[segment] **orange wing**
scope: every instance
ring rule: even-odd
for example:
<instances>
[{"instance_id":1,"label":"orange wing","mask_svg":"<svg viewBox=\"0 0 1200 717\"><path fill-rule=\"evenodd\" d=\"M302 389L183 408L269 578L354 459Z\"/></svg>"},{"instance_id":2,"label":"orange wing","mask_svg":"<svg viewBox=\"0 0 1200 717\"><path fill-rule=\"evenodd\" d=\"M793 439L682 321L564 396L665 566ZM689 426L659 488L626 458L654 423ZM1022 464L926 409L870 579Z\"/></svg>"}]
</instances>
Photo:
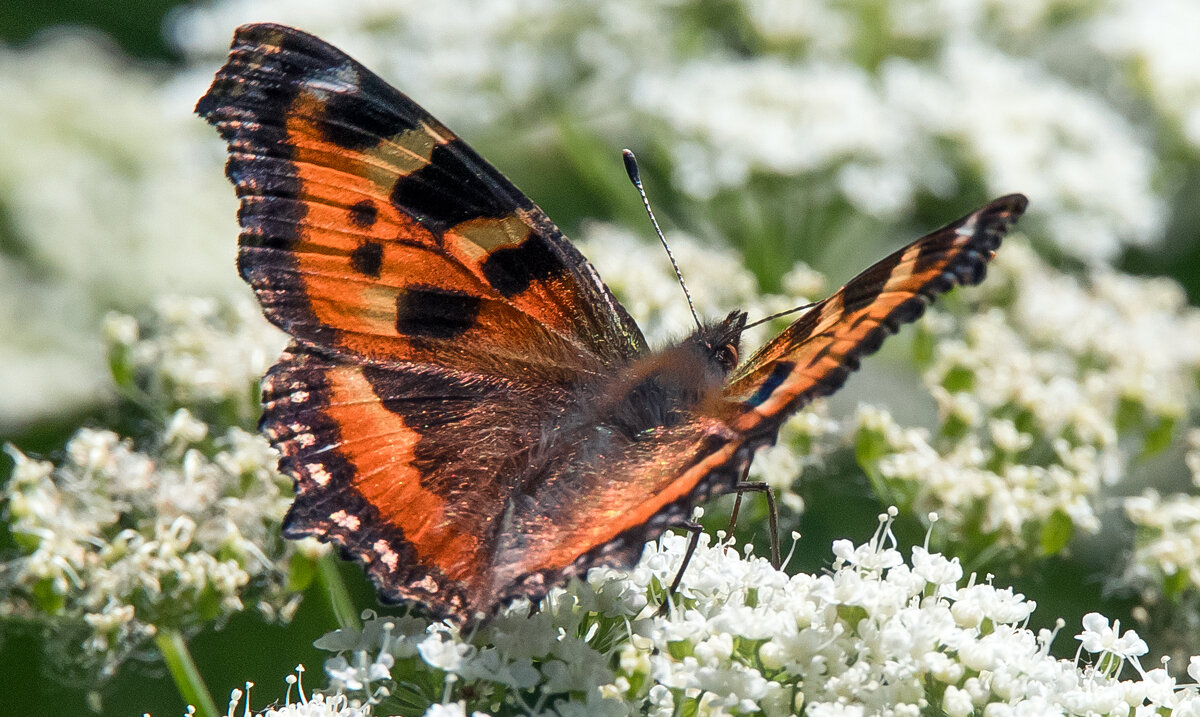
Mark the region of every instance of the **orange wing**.
<instances>
[{"instance_id":1,"label":"orange wing","mask_svg":"<svg viewBox=\"0 0 1200 717\"><path fill-rule=\"evenodd\" d=\"M229 142L228 174L241 198L239 270L256 292L268 318L303 343L369 363L434 363L492 375L525 375L531 383L563 383L579 374L623 364L646 349L641 333L592 268L543 212L467 145L407 97L328 43L291 28L261 23L237 30L228 60L196 108Z\"/></svg>"},{"instance_id":2,"label":"orange wing","mask_svg":"<svg viewBox=\"0 0 1200 717\"><path fill-rule=\"evenodd\" d=\"M518 473L513 467L536 441L547 414L559 408L562 396L553 389L532 392L511 381L489 380L430 367L403 370L339 361L295 342L264 378L262 430L283 455L279 469L295 478L297 495L283 528L290 538L313 536L336 543L345 554L362 562L385 600L417 600L442 617L468 618L494 605L480 604L471 591L487 580L505 507L515 490Z\"/></svg>"},{"instance_id":3,"label":"orange wing","mask_svg":"<svg viewBox=\"0 0 1200 717\"><path fill-rule=\"evenodd\" d=\"M1006 195L901 249L865 270L829 297L815 305L739 367L726 388L725 397L742 404L744 412L731 422L731 428L745 435L772 434L784 419L816 398L831 394L842 385L849 373L857 369L861 358L877 350L885 338L902 324L919 319L929 301L958 284L978 284L984 277L987 264L1014 221L1023 214L1028 201L1021 194Z\"/></svg>"}]
</instances>

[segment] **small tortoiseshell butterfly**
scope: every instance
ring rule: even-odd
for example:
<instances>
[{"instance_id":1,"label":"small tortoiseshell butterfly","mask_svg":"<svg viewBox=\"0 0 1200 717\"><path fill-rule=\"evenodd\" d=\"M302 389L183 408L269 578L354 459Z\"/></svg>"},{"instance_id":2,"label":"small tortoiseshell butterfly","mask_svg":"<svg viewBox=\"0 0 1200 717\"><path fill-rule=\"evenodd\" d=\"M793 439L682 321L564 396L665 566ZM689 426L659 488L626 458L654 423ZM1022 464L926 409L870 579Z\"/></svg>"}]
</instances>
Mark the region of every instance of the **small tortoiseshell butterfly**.
<instances>
[{"instance_id":1,"label":"small tortoiseshell butterfly","mask_svg":"<svg viewBox=\"0 0 1200 717\"><path fill-rule=\"evenodd\" d=\"M288 537L316 536L362 562L385 600L415 600L437 615L464 622L486 616L515 596L535 597L598 564L632 565L646 541L688 518L695 503L742 485L755 449L773 442L782 421L815 398L829 394L900 324L915 320L933 297L957 284L978 284L1002 236L1027 205L1023 195L1005 196L881 260L809 310L745 361L739 362L739 341L747 316L739 310L662 349L650 350L639 328L582 255L536 205L440 122L353 59L316 37L287 27L258 23L237 30L229 57L196 109L229 142L227 172L241 200L238 269L256 293L267 318L292 336L292 342L264 380L262 429L282 454L280 469L295 478L297 496L284 525Z\"/></svg>"}]
</instances>

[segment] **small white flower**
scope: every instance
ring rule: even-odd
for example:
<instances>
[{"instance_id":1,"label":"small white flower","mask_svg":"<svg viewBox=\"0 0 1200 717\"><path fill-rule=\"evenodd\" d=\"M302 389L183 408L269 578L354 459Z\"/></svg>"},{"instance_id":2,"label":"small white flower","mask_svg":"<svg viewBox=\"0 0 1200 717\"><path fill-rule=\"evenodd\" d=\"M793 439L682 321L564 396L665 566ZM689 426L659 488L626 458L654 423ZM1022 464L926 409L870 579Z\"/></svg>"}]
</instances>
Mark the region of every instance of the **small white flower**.
<instances>
[{"instance_id":1,"label":"small white flower","mask_svg":"<svg viewBox=\"0 0 1200 717\"><path fill-rule=\"evenodd\" d=\"M250 703L250 690L253 686L252 682L246 682L246 690L235 689L231 691L226 717L234 717L243 697L247 700L242 713L247 715L253 714L259 717L370 717L370 709L353 703L342 694L305 694L300 678L304 671L303 665L298 665L295 674L287 677L288 689L284 704L270 707L262 711L252 710ZM297 688L297 699L293 702L292 695L293 687ZM188 714L194 714L194 709L189 706Z\"/></svg>"},{"instance_id":2,"label":"small white flower","mask_svg":"<svg viewBox=\"0 0 1200 717\"><path fill-rule=\"evenodd\" d=\"M963 573L961 566L956 558L948 559L940 554L931 554L924 548L917 546L912 549L912 559L913 571L925 580L934 585L952 585L961 580Z\"/></svg>"},{"instance_id":3,"label":"small white flower","mask_svg":"<svg viewBox=\"0 0 1200 717\"><path fill-rule=\"evenodd\" d=\"M465 702L460 701L452 703L431 705L424 713L425 717L466 717L466 711Z\"/></svg>"},{"instance_id":4,"label":"small white flower","mask_svg":"<svg viewBox=\"0 0 1200 717\"><path fill-rule=\"evenodd\" d=\"M1093 612L1085 615L1082 620L1084 630L1075 638L1080 642L1083 649L1091 653L1109 653L1122 658L1138 657L1145 654L1149 649L1146 643L1132 630L1128 630L1122 635L1119 630L1120 622L1115 620L1110 627L1108 619L1101 614Z\"/></svg>"},{"instance_id":5,"label":"small white flower","mask_svg":"<svg viewBox=\"0 0 1200 717\"><path fill-rule=\"evenodd\" d=\"M468 660L477 651L470 645L464 644L451 637L450 631L433 626L430 631L429 636L418 644L418 651L422 659L431 666L449 672L455 672L461 670Z\"/></svg>"},{"instance_id":6,"label":"small white flower","mask_svg":"<svg viewBox=\"0 0 1200 717\"><path fill-rule=\"evenodd\" d=\"M1200 683L1200 656L1190 656L1187 669L1187 673L1195 682Z\"/></svg>"}]
</instances>

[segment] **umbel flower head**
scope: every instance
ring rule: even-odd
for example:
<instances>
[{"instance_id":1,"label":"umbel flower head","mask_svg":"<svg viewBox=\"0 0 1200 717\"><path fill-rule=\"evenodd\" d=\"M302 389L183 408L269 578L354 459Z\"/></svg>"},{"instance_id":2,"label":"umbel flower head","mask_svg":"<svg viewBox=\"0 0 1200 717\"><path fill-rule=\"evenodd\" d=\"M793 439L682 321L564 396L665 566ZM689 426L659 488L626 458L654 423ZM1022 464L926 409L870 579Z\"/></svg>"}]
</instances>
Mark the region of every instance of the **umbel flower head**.
<instances>
[{"instance_id":1,"label":"umbel flower head","mask_svg":"<svg viewBox=\"0 0 1200 717\"><path fill-rule=\"evenodd\" d=\"M473 634L409 617L374 617L360 631L344 630L324 637L317 645L340 652L325 664L332 688L381 714L428 705L426 715L521 713L570 715L787 714L831 715L1112 714L1161 710L1184 716L1200 709L1196 686L1175 685L1162 669L1144 670L1137 659L1147 651L1140 637L1095 613L1085 618L1076 659L1058 659L1050 651L1059 629L1036 631L1026 627L1037 606L1020 594L964 573L958 561L916 546L905 559L890 530L893 513L881 516L878 533L866 544L837 541L832 569L824 574L787 574L730 544L712 544L703 534L676 599L664 615L657 608L685 550L687 538L671 533L648 545L640 562L630 570L592 569L586 581L552 593L536 612L519 603Z\"/></svg>"},{"instance_id":2,"label":"umbel flower head","mask_svg":"<svg viewBox=\"0 0 1200 717\"><path fill-rule=\"evenodd\" d=\"M11 480L2 488L8 526L19 548L0 573L0 611L58 633L66 663L109 677L121 661L165 628L187 634L251 607L270 620L289 620L300 596L289 582L289 561L294 553L314 554L314 543L284 543L278 528L290 498L290 482L274 470L275 456L263 439L235 427L210 438L207 427L182 409L174 415L158 443L143 451L109 430L81 429L67 444L64 458L58 465L28 457L9 445L6 450L16 463Z\"/></svg>"},{"instance_id":3,"label":"umbel flower head","mask_svg":"<svg viewBox=\"0 0 1200 717\"><path fill-rule=\"evenodd\" d=\"M165 633L187 636L250 608L272 621L290 619L321 546L312 541L284 541L279 527L292 495L291 481L276 471L277 455L261 436L238 427L254 393L257 369L279 337L254 315L210 301L175 299L159 301L157 313L141 324L128 317L112 316L107 322L114 377L128 402L122 406L142 425L159 426L156 432L136 442L105 429L82 428L68 441L57 464L29 456L10 445L4 449L14 462L12 476L0 489L0 504L16 550L0 558L0 614L47 632L58 669L101 681L112 675L122 661ZM206 423L181 403L209 418Z\"/></svg>"}]
</instances>

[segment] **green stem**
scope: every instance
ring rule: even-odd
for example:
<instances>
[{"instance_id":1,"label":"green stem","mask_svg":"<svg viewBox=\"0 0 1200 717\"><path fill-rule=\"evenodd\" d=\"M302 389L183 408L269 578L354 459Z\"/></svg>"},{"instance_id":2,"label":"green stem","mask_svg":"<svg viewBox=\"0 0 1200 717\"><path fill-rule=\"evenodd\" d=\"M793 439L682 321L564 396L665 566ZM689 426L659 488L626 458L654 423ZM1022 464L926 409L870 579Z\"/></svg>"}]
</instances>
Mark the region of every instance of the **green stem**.
<instances>
[{"instance_id":1,"label":"green stem","mask_svg":"<svg viewBox=\"0 0 1200 717\"><path fill-rule=\"evenodd\" d=\"M160 628L155 637L156 644L172 676L180 695L186 703L195 707L197 717L219 717L220 713L194 662L183 637L177 630Z\"/></svg>"},{"instance_id":2,"label":"green stem","mask_svg":"<svg viewBox=\"0 0 1200 717\"><path fill-rule=\"evenodd\" d=\"M340 628L345 629L361 630L361 625L358 613L352 601L348 590L343 580L336 560L331 553L327 553L318 559L318 579L324 589L324 593L328 599L330 607Z\"/></svg>"}]
</instances>

